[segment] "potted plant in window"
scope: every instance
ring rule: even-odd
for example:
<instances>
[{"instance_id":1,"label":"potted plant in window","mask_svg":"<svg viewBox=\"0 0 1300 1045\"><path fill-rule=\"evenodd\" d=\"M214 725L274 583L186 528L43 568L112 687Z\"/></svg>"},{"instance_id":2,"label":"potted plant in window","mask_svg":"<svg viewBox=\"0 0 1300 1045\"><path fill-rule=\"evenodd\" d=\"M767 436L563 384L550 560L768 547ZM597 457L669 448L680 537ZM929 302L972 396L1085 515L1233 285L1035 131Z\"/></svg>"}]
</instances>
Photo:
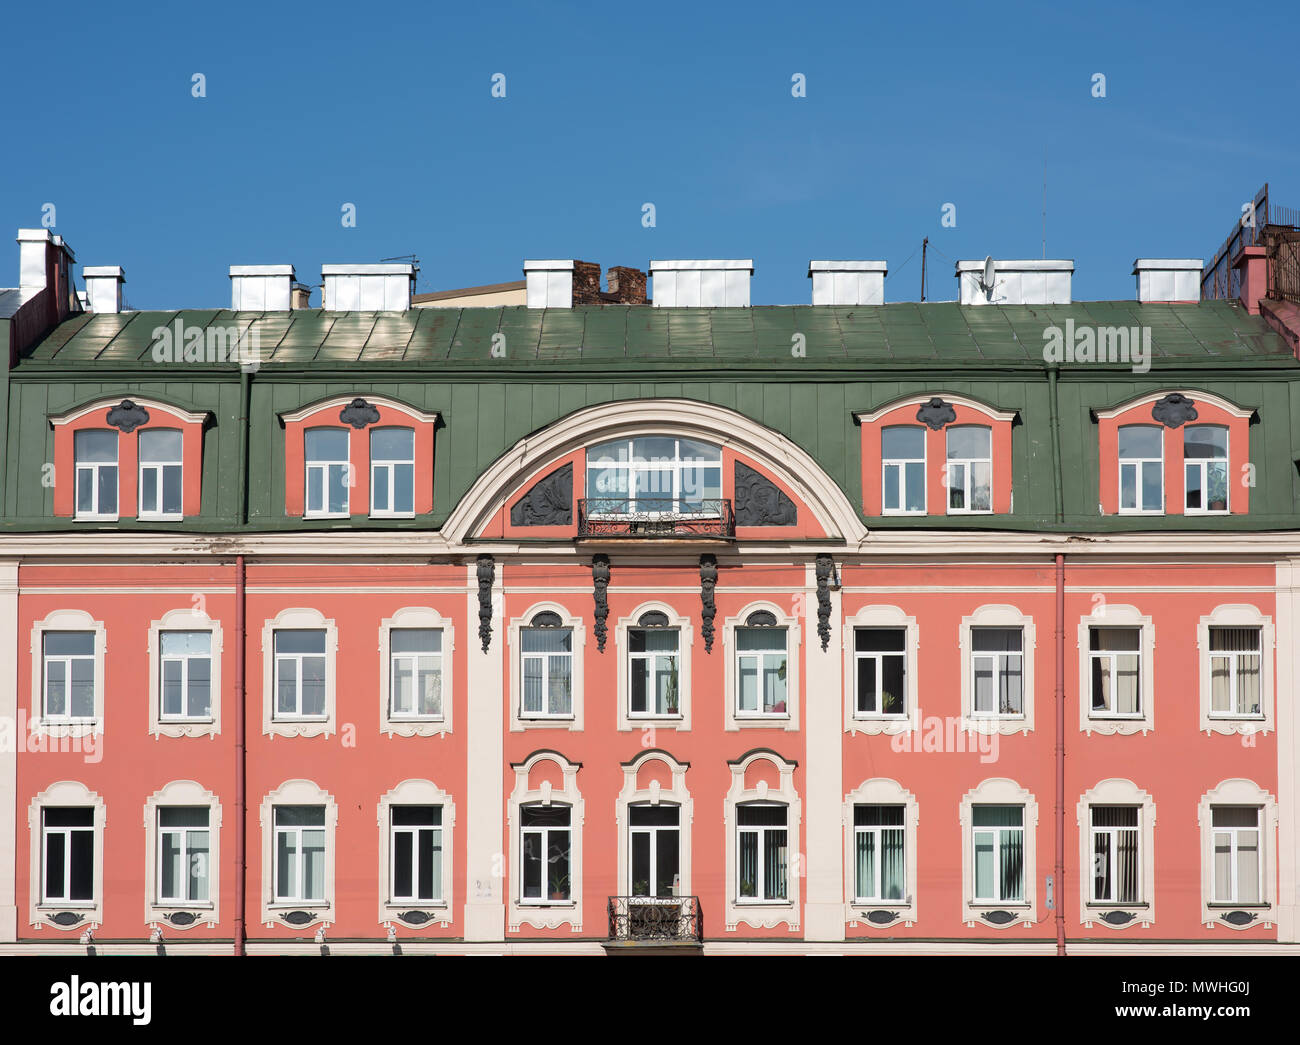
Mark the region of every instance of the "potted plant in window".
<instances>
[{"instance_id":1,"label":"potted plant in window","mask_svg":"<svg viewBox=\"0 0 1300 1045\"><path fill-rule=\"evenodd\" d=\"M569 897L569 876L564 874L556 874L551 877L550 882L550 900L567 900Z\"/></svg>"},{"instance_id":2,"label":"potted plant in window","mask_svg":"<svg viewBox=\"0 0 1300 1045\"><path fill-rule=\"evenodd\" d=\"M890 691L886 690L881 693L881 707L884 714L895 714L901 712L901 701L899 697Z\"/></svg>"},{"instance_id":3,"label":"potted plant in window","mask_svg":"<svg viewBox=\"0 0 1300 1045\"><path fill-rule=\"evenodd\" d=\"M666 714L675 716L679 713L678 694L678 674L676 669L674 668L667 681L665 689Z\"/></svg>"},{"instance_id":4,"label":"potted plant in window","mask_svg":"<svg viewBox=\"0 0 1300 1045\"><path fill-rule=\"evenodd\" d=\"M1209 511L1225 511L1227 506L1227 478L1226 471L1218 468L1210 468L1208 476L1208 490L1207 505Z\"/></svg>"},{"instance_id":5,"label":"potted plant in window","mask_svg":"<svg viewBox=\"0 0 1300 1045\"><path fill-rule=\"evenodd\" d=\"M751 898L755 896L754 882L749 879L742 879L740 895L743 898Z\"/></svg>"}]
</instances>

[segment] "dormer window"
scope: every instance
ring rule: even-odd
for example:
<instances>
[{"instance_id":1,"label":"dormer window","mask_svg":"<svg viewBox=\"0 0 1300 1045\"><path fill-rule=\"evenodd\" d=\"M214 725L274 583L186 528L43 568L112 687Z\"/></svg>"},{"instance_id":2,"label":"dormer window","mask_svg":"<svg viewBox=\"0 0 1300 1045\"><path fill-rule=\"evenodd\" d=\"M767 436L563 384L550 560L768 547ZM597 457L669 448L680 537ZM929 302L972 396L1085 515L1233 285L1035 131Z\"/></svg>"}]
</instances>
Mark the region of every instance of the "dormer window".
<instances>
[{"instance_id":1,"label":"dormer window","mask_svg":"<svg viewBox=\"0 0 1300 1045\"><path fill-rule=\"evenodd\" d=\"M721 509L722 479L721 448L694 440L669 436L647 436L612 441L591 448L587 455L587 510L590 515L646 515L650 517L675 515L717 516Z\"/></svg>"},{"instance_id":2,"label":"dormer window","mask_svg":"<svg viewBox=\"0 0 1300 1045\"><path fill-rule=\"evenodd\" d=\"M1162 430L1158 426L1144 425L1126 425L1119 428L1118 439L1120 498L1120 513L1160 513L1164 511Z\"/></svg>"},{"instance_id":3,"label":"dormer window","mask_svg":"<svg viewBox=\"0 0 1300 1045\"><path fill-rule=\"evenodd\" d=\"M178 429L143 429L139 434L140 475L139 480L139 518L178 519L183 517L182 497L183 493L182 475L183 471L182 432Z\"/></svg>"},{"instance_id":4,"label":"dormer window","mask_svg":"<svg viewBox=\"0 0 1300 1045\"><path fill-rule=\"evenodd\" d=\"M925 444L925 427L921 425L898 425L885 427L881 433L882 451L883 510L885 514L924 514L926 509Z\"/></svg>"},{"instance_id":5,"label":"dormer window","mask_svg":"<svg viewBox=\"0 0 1300 1045\"><path fill-rule=\"evenodd\" d=\"M991 429L985 426L973 425L952 425L946 429L948 506L948 513L987 513L992 511L992 448Z\"/></svg>"},{"instance_id":6,"label":"dormer window","mask_svg":"<svg viewBox=\"0 0 1300 1045\"><path fill-rule=\"evenodd\" d=\"M1227 427L1218 425L1192 425L1184 430L1185 509L1188 514L1211 513L1226 513L1229 509L1229 491L1228 472L1229 462L1228 443L1229 435Z\"/></svg>"},{"instance_id":7,"label":"dormer window","mask_svg":"<svg viewBox=\"0 0 1300 1045\"><path fill-rule=\"evenodd\" d=\"M306 516L345 517L349 514L348 482L350 475L347 430L342 428L312 428L305 433L306 486Z\"/></svg>"},{"instance_id":8,"label":"dormer window","mask_svg":"<svg viewBox=\"0 0 1300 1045\"><path fill-rule=\"evenodd\" d=\"M371 516L376 517L413 517L414 511L415 431L410 428L385 427L370 429L371 496Z\"/></svg>"},{"instance_id":9,"label":"dormer window","mask_svg":"<svg viewBox=\"0 0 1300 1045\"><path fill-rule=\"evenodd\" d=\"M118 515L118 432L113 430L87 429L74 433L74 451L76 478L76 518L81 519L116 519Z\"/></svg>"}]
</instances>

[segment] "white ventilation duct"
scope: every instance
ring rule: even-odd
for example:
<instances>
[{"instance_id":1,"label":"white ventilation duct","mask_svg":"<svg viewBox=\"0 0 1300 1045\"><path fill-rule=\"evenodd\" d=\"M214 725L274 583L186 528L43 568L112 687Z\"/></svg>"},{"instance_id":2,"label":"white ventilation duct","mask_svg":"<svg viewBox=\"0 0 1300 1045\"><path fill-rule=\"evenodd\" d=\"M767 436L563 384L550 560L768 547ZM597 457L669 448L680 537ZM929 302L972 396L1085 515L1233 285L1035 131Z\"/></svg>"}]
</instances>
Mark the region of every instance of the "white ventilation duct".
<instances>
[{"instance_id":1,"label":"white ventilation duct","mask_svg":"<svg viewBox=\"0 0 1300 1045\"><path fill-rule=\"evenodd\" d=\"M1137 278L1137 301L1142 302L1195 302L1200 300L1201 277L1203 269L1203 259L1138 259L1134 261L1133 273Z\"/></svg>"},{"instance_id":2,"label":"white ventilation duct","mask_svg":"<svg viewBox=\"0 0 1300 1045\"><path fill-rule=\"evenodd\" d=\"M815 260L809 262L808 274L812 281L812 305L878 305L884 303L884 283L888 264L884 261L851 261Z\"/></svg>"},{"instance_id":3,"label":"white ventilation duct","mask_svg":"<svg viewBox=\"0 0 1300 1045\"><path fill-rule=\"evenodd\" d=\"M322 266L323 289L322 294L323 308L328 311L408 311L415 278L415 266L411 263L377 263L373 264L335 264Z\"/></svg>"},{"instance_id":4,"label":"white ventilation duct","mask_svg":"<svg viewBox=\"0 0 1300 1045\"><path fill-rule=\"evenodd\" d=\"M987 258L981 261L965 260L956 262L956 274L959 281L959 302L964 305L1002 304L1007 305L1036 304L1067 304L1071 302L1071 287L1074 260L1003 260Z\"/></svg>"},{"instance_id":5,"label":"white ventilation duct","mask_svg":"<svg viewBox=\"0 0 1300 1045\"><path fill-rule=\"evenodd\" d=\"M559 308L571 308L573 296L573 276L575 265L574 259L554 259L550 260L524 260L524 267L526 294L526 307L530 309Z\"/></svg>"},{"instance_id":6,"label":"white ventilation duct","mask_svg":"<svg viewBox=\"0 0 1300 1045\"><path fill-rule=\"evenodd\" d=\"M752 259L740 260L651 260L648 273L653 281L652 300L655 307L750 307L750 281L753 271Z\"/></svg>"},{"instance_id":7,"label":"white ventilation duct","mask_svg":"<svg viewBox=\"0 0 1300 1045\"><path fill-rule=\"evenodd\" d=\"M120 313L122 309L122 286L125 281L124 272L120 266L88 266L83 268L82 274L86 285L86 295L90 311L96 313Z\"/></svg>"},{"instance_id":8,"label":"white ventilation duct","mask_svg":"<svg viewBox=\"0 0 1300 1045\"><path fill-rule=\"evenodd\" d=\"M230 266L229 273L232 291L232 311L288 311L291 306L291 289L294 278L294 267L290 265L249 265L245 266Z\"/></svg>"}]
</instances>

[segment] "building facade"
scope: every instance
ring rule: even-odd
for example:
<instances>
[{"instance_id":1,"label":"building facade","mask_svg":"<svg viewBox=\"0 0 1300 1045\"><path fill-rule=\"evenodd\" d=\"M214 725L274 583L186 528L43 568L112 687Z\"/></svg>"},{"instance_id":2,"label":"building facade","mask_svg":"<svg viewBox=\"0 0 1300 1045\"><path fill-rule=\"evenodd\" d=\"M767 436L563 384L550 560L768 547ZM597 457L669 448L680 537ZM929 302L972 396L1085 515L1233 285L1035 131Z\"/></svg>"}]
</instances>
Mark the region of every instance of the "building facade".
<instances>
[{"instance_id":1,"label":"building facade","mask_svg":"<svg viewBox=\"0 0 1300 1045\"><path fill-rule=\"evenodd\" d=\"M960 264L961 302L877 304L883 263L813 262L814 306L749 306L749 262L660 262L653 304L575 304L562 262L526 263L529 306L411 309L391 292L405 274L344 265L323 309L290 309L291 267L242 268L235 291L260 309L119 312L121 270L95 276L90 313L59 287L67 248L47 235L20 233L26 284L12 300L0 420L0 720L0 952L401 953L899 953L1284 952L1300 938L1296 611L1300 611L1300 368L1284 337L1239 303L1180 301L1179 264L1138 264L1138 301L1072 303L1067 262Z\"/></svg>"}]
</instances>

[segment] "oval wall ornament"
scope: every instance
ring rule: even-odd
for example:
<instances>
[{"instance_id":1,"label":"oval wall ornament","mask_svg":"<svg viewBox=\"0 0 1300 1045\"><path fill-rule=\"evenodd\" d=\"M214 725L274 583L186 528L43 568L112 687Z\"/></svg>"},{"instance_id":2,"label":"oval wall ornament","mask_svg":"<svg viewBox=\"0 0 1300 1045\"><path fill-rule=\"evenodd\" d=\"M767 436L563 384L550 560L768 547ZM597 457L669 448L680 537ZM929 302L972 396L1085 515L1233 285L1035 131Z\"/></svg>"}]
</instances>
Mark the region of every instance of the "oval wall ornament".
<instances>
[{"instance_id":1,"label":"oval wall ornament","mask_svg":"<svg viewBox=\"0 0 1300 1045\"><path fill-rule=\"evenodd\" d=\"M186 927L193 924L197 919L196 915L188 911L174 911L169 913L166 917L169 922L180 927Z\"/></svg>"},{"instance_id":2,"label":"oval wall ornament","mask_svg":"<svg viewBox=\"0 0 1300 1045\"><path fill-rule=\"evenodd\" d=\"M1152 418L1166 427L1176 428L1199 417L1193 401L1181 393L1170 393L1154 404L1151 411Z\"/></svg>"},{"instance_id":3,"label":"oval wall ornament","mask_svg":"<svg viewBox=\"0 0 1300 1045\"><path fill-rule=\"evenodd\" d=\"M994 925L1005 925L1015 920L1017 916L1012 912L1004 910L994 910L984 913L982 916L984 920Z\"/></svg>"},{"instance_id":4,"label":"oval wall ornament","mask_svg":"<svg viewBox=\"0 0 1300 1045\"><path fill-rule=\"evenodd\" d=\"M937 431L956 420L956 413L952 405L946 402L940 397L932 397L929 401L918 408L915 419L927 425L930 429Z\"/></svg>"},{"instance_id":5,"label":"oval wall ornament","mask_svg":"<svg viewBox=\"0 0 1300 1045\"><path fill-rule=\"evenodd\" d=\"M378 409L361 397L356 397L339 411L339 420L354 428L361 429L378 422L380 418Z\"/></svg>"},{"instance_id":6,"label":"oval wall ornament","mask_svg":"<svg viewBox=\"0 0 1300 1045\"><path fill-rule=\"evenodd\" d=\"M290 925L299 926L306 925L314 919L311 913L304 911L292 911L282 915L282 920Z\"/></svg>"},{"instance_id":7,"label":"oval wall ornament","mask_svg":"<svg viewBox=\"0 0 1300 1045\"><path fill-rule=\"evenodd\" d=\"M897 920L899 916L897 912L888 910L878 909L867 912L866 919L870 922L877 925L888 925Z\"/></svg>"},{"instance_id":8,"label":"oval wall ornament","mask_svg":"<svg viewBox=\"0 0 1300 1045\"><path fill-rule=\"evenodd\" d=\"M106 416L106 422L111 426L115 427L128 434L149 421L150 415L146 409L129 399L124 399L121 403L109 409Z\"/></svg>"},{"instance_id":9,"label":"oval wall ornament","mask_svg":"<svg viewBox=\"0 0 1300 1045\"><path fill-rule=\"evenodd\" d=\"M1108 911L1101 915L1101 920L1111 925L1120 926L1125 925L1132 921L1135 917L1132 912L1124 911Z\"/></svg>"},{"instance_id":10,"label":"oval wall ornament","mask_svg":"<svg viewBox=\"0 0 1300 1045\"><path fill-rule=\"evenodd\" d=\"M399 913L397 918L406 923L415 926L420 926L425 924L432 920L432 915L427 912L418 910L414 910Z\"/></svg>"},{"instance_id":11,"label":"oval wall ornament","mask_svg":"<svg viewBox=\"0 0 1300 1045\"><path fill-rule=\"evenodd\" d=\"M84 920L80 913L68 911L62 911L50 916L50 921L54 924L61 926L73 926L78 924Z\"/></svg>"}]
</instances>

